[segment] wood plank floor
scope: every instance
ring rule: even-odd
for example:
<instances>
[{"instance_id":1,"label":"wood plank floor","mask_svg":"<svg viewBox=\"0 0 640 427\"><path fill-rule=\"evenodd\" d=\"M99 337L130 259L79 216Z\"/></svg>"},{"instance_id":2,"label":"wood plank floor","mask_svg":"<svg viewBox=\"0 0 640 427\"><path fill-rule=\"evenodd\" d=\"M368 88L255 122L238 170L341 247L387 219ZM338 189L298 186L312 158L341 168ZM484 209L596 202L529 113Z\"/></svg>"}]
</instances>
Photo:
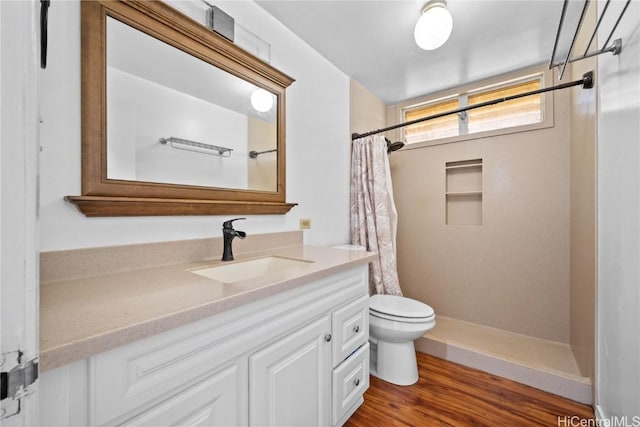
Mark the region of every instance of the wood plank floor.
<instances>
[{"instance_id":1,"label":"wood plank floor","mask_svg":"<svg viewBox=\"0 0 640 427\"><path fill-rule=\"evenodd\" d=\"M577 415L578 419L593 419L594 415L591 407L506 379L417 352L420 378L416 385L405 387L392 385L372 376L370 388L364 395L365 402L347 422L345 427L400 426L562 426L573 425L569 419Z\"/></svg>"}]
</instances>

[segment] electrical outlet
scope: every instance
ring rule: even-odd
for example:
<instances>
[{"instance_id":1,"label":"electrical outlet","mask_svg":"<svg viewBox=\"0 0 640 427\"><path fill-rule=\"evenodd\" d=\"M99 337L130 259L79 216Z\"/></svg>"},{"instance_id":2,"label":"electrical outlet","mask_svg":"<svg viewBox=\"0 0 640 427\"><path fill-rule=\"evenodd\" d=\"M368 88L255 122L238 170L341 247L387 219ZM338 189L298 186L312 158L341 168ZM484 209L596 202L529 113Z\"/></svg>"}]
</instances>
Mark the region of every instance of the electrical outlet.
<instances>
[{"instance_id":1,"label":"electrical outlet","mask_svg":"<svg viewBox=\"0 0 640 427\"><path fill-rule=\"evenodd\" d=\"M311 227L311 219L307 218L303 219L300 219L299 224L299 228L302 229L310 229Z\"/></svg>"}]
</instances>

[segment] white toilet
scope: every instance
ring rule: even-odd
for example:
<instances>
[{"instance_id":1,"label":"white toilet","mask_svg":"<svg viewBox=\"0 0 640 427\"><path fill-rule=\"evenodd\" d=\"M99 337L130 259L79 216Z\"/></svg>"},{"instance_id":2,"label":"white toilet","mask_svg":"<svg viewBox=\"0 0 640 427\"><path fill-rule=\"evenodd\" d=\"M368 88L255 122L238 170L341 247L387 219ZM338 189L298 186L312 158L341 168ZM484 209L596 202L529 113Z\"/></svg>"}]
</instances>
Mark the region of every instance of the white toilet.
<instances>
[{"instance_id":1,"label":"white toilet","mask_svg":"<svg viewBox=\"0 0 640 427\"><path fill-rule=\"evenodd\" d=\"M369 319L371 354L371 374L393 384L402 385L410 385L416 383L419 377L413 341L435 326L435 314L433 309L428 305L412 299L391 295L374 295L370 297Z\"/></svg>"}]
</instances>

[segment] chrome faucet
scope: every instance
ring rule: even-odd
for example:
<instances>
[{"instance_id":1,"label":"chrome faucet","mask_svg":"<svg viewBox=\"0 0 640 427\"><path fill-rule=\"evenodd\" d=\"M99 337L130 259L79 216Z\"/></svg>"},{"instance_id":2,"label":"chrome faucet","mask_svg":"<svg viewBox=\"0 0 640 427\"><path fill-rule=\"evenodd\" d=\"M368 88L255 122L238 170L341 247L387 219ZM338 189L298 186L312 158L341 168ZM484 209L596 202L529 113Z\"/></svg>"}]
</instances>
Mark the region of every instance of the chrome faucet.
<instances>
[{"instance_id":1,"label":"chrome faucet","mask_svg":"<svg viewBox=\"0 0 640 427\"><path fill-rule=\"evenodd\" d=\"M235 230L233 227L233 222L237 220L244 220L247 218L236 218L224 222L222 230L223 232L223 244L224 242L222 261L233 261L234 259L232 249L232 242L235 237L238 237L243 240L246 236L246 232Z\"/></svg>"}]
</instances>

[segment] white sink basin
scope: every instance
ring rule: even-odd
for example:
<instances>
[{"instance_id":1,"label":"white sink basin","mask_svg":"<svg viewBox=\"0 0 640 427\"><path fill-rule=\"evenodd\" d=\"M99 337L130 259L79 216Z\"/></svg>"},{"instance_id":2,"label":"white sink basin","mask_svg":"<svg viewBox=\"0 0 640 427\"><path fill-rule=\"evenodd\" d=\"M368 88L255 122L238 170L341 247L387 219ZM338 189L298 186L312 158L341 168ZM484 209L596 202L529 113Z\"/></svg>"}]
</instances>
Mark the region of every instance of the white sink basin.
<instances>
[{"instance_id":1,"label":"white sink basin","mask_svg":"<svg viewBox=\"0 0 640 427\"><path fill-rule=\"evenodd\" d=\"M269 256L265 257L243 261L238 261L198 270L190 270L194 273L227 284L233 283L261 276L307 267L314 262L312 261L301 260L274 256Z\"/></svg>"}]
</instances>

